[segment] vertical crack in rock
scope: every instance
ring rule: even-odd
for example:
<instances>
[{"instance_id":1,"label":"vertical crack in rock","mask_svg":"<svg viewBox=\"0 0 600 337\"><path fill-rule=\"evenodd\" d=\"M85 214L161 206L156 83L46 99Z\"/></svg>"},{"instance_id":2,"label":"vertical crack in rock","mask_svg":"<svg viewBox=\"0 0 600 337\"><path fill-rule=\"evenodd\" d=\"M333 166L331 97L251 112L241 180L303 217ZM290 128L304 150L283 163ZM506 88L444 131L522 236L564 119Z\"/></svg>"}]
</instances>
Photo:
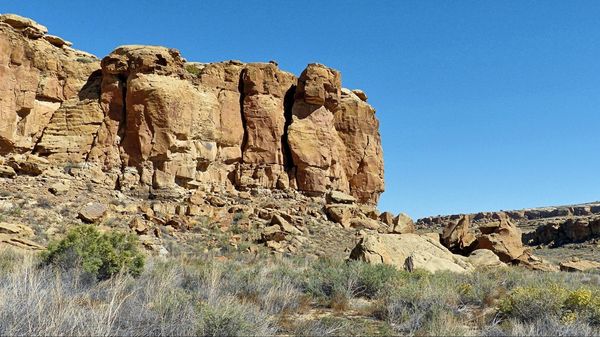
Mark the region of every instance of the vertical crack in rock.
<instances>
[{"instance_id":1,"label":"vertical crack in rock","mask_svg":"<svg viewBox=\"0 0 600 337\"><path fill-rule=\"evenodd\" d=\"M122 74L118 74L118 80L120 85L122 101L122 106L120 118L117 130L117 136L119 139L117 146L118 156L120 164L120 171L124 172L126 165L123 160L122 145L125 140L126 133L127 127L127 77L129 76Z\"/></svg>"},{"instance_id":2,"label":"vertical crack in rock","mask_svg":"<svg viewBox=\"0 0 600 337\"><path fill-rule=\"evenodd\" d=\"M248 139L248 133L245 113L244 110L244 101L245 97L244 88L244 83L243 78L245 73L248 69L243 69L240 73L238 88L240 95L239 103L240 107L240 112L243 130L243 136L242 141L240 146L241 160L242 164L244 161L244 150L246 146Z\"/></svg>"},{"instance_id":3,"label":"vertical crack in rock","mask_svg":"<svg viewBox=\"0 0 600 337\"><path fill-rule=\"evenodd\" d=\"M284 167L286 171L290 170L295 166L293 160L292 152L288 140L288 129L292 122L292 111L296 89L296 85L292 85L287 91L284 98L284 115L285 119L284 130L282 137L282 147L284 162Z\"/></svg>"}]
</instances>

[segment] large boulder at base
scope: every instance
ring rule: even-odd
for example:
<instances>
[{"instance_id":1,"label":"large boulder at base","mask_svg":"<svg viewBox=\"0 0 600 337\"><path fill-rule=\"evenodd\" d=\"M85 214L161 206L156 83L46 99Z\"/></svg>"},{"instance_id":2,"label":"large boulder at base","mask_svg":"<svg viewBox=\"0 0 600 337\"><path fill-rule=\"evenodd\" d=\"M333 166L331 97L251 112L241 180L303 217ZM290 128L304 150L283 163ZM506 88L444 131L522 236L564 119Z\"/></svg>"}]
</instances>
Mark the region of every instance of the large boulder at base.
<instances>
[{"instance_id":1,"label":"large boulder at base","mask_svg":"<svg viewBox=\"0 0 600 337\"><path fill-rule=\"evenodd\" d=\"M465 257L453 254L446 248L437 241L427 235L409 234L373 234L362 238L351 252L350 259L362 261L373 264L387 264L395 266L399 269L411 271L417 269L422 269L431 272L444 271L448 271L460 273L471 271L473 267Z\"/></svg>"},{"instance_id":2,"label":"large boulder at base","mask_svg":"<svg viewBox=\"0 0 600 337\"><path fill-rule=\"evenodd\" d=\"M481 268L498 267L503 267L507 265L501 261L500 261L499 257L490 250L486 249L479 249L474 251L468 256L468 260L473 266Z\"/></svg>"},{"instance_id":3,"label":"large boulder at base","mask_svg":"<svg viewBox=\"0 0 600 337\"><path fill-rule=\"evenodd\" d=\"M392 224L389 228L390 233L398 234L402 234L415 233L416 230L414 222L411 217L404 213L401 213L393 219Z\"/></svg>"},{"instance_id":4,"label":"large boulder at base","mask_svg":"<svg viewBox=\"0 0 600 337\"><path fill-rule=\"evenodd\" d=\"M522 232L509 219L506 215L499 215L497 221L498 222L492 222L480 227L481 235L477 237L477 249L489 249L499 256L500 260L504 262L510 262L516 259L525 252L525 248L522 243Z\"/></svg>"},{"instance_id":5,"label":"large boulder at base","mask_svg":"<svg viewBox=\"0 0 600 337\"><path fill-rule=\"evenodd\" d=\"M475 234L470 227L470 215L464 215L457 221L450 222L444 229L441 236L441 241L443 245L453 252L463 254L469 254L475 247L477 243Z\"/></svg>"}]
</instances>

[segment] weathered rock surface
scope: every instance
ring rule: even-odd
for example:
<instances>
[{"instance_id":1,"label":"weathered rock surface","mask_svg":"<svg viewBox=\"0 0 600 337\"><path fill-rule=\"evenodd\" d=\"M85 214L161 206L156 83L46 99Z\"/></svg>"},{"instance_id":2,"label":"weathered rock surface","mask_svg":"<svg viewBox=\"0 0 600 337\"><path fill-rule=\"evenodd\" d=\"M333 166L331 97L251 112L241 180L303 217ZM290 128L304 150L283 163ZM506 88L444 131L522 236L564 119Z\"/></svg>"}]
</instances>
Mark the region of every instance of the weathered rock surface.
<instances>
[{"instance_id":1,"label":"weathered rock surface","mask_svg":"<svg viewBox=\"0 0 600 337\"><path fill-rule=\"evenodd\" d=\"M40 39L48 32L46 28L29 19L10 14L0 15L0 82L0 119L4 122L0 123L0 155L15 153L23 153L35 151L45 129L51 125L54 114L67 101L78 101L81 92L94 72L99 69L99 60L88 54L71 49L64 45L60 47L46 39ZM67 136L75 134L65 127L62 135Z\"/></svg>"},{"instance_id":2,"label":"weathered rock surface","mask_svg":"<svg viewBox=\"0 0 600 337\"><path fill-rule=\"evenodd\" d=\"M497 222L494 222L478 227L482 234L477 237L477 249L489 249L499 256L500 260L504 262L509 262L521 256L526 251L522 243L522 232L505 216L500 216Z\"/></svg>"},{"instance_id":3,"label":"weathered rock surface","mask_svg":"<svg viewBox=\"0 0 600 337\"><path fill-rule=\"evenodd\" d=\"M415 233L416 231L415 225L412 219L406 213L401 213L395 217L392 221L392 226L391 224L389 233L402 234Z\"/></svg>"},{"instance_id":4,"label":"weathered rock surface","mask_svg":"<svg viewBox=\"0 0 600 337\"><path fill-rule=\"evenodd\" d=\"M560 263L560 271L577 272L584 272L590 270L600 270L600 263L595 261L581 260L576 260L572 261L568 261Z\"/></svg>"},{"instance_id":5,"label":"weathered rock surface","mask_svg":"<svg viewBox=\"0 0 600 337\"><path fill-rule=\"evenodd\" d=\"M90 203L82 208L79 212L79 218L86 222L91 223L97 222L103 218L106 214L108 210L106 206L100 203Z\"/></svg>"},{"instance_id":6,"label":"weathered rock surface","mask_svg":"<svg viewBox=\"0 0 600 337\"><path fill-rule=\"evenodd\" d=\"M473 266L482 268L495 267L504 267L507 265L502 262L496 254L492 251L488 249L478 249L472 252L471 252L467 259Z\"/></svg>"},{"instance_id":7,"label":"weathered rock surface","mask_svg":"<svg viewBox=\"0 0 600 337\"><path fill-rule=\"evenodd\" d=\"M185 194L185 189L211 190L216 186L227 190L256 188L283 189L292 188L309 194L339 191L362 203L375 204L383 188L383 168L381 144L375 111L366 101L366 95L360 90L351 91L341 87L341 73L319 64L309 64L299 78L279 69L275 63L245 63L234 61L207 64L187 62L176 49L134 45L118 47L101 61L89 54L72 49L64 39L47 34L47 29L29 19L11 15L0 15L0 112L0 156L19 154L34 154L48 161L50 166L87 164L98 167L97 180L123 190L151 191L152 195L173 196ZM4 169L2 176L12 176L11 171Z\"/></svg>"},{"instance_id":8,"label":"weathered rock surface","mask_svg":"<svg viewBox=\"0 0 600 337\"><path fill-rule=\"evenodd\" d=\"M363 237L351 253L349 258L375 264L391 264L399 269L411 271L415 269L422 269L430 272L445 271L449 271L461 273L473 270L473 267L468 261L466 257L453 254L436 240L426 235L410 234L402 234L398 235L390 234L374 234Z\"/></svg>"},{"instance_id":9,"label":"weathered rock surface","mask_svg":"<svg viewBox=\"0 0 600 337\"><path fill-rule=\"evenodd\" d=\"M475 234L471 231L470 224L470 217L466 215L459 220L459 221L452 223L445 227L440 238L442 244L455 253L468 254L472 252L477 244Z\"/></svg>"},{"instance_id":10,"label":"weathered rock surface","mask_svg":"<svg viewBox=\"0 0 600 337\"><path fill-rule=\"evenodd\" d=\"M471 221L469 215L464 215L460 219L450 222L444 229L440 237L441 243L453 252L468 256L473 250L478 249L490 250L499 257L502 262L510 262L520 257L525 251L522 241L522 233L509 219L505 214L497 214L495 217L495 222L486 223L474 229L471 228Z\"/></svg>"},{"instance_id":11,"label":"weathered rock surface","mask_svg":"<svg viewBox=\"0 0 600 337\"><path fill-rule=\"evenodd\" d=\"M491 222L495 222L498 217L505 216L524 231L523 242L529 245L549 245L555 247L570 243L578 243L600 238L600 202L586 204L528 209L496 212L482 212L469 215L475 227ZM428 217L417 220L417 226L424 228L440 227L445 228L451 224L456 222L464 215L449 215L445 216Z\"/></svg>"},{"instance_id":12,"label":"weathered rock surface","mask_svg":"<svg viewBox=\"0 0 600 337\"><path fill-rule=\"evenodd\" d=\"M5 244L18 248L30 250L40 250L45 248L43 246L29 239L34 236L34 231L29 227L25 225L0 222L0 245Z\"/></svg>"}]
</instances>

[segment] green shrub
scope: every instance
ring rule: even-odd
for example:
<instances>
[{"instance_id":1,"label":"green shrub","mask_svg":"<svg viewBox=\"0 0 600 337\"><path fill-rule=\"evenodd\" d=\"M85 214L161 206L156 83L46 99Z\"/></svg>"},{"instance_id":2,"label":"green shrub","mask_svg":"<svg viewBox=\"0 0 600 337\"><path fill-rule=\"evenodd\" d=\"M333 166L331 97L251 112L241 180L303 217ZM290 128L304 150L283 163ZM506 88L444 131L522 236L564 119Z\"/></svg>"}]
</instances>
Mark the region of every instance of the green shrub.
<instances>
[{"instance_id":1,"label":"green shrub","mask_svg":"<svg viewBox=\"0 0 600 337\"><path fill-rule=\"evenodd\" d=\"M547 316L558 317L564 324L569 324L579 320L588 321L593 324L600 324L600 296L598 292L587 288L581 288L574 290L570 290L555 284L545 287L537 287L533 286L525 287L516 287L500 304L500 311L509 317L518 319L525 322L529 322L541 319Z\"/></svg>"},{"instance_id":2,"label":"green shrub","mask_svg":"<svg viewBox=\"0 0 600 337\"><path fill-rule=\"evenodd\" d=\"M193 64L186 64L184 68L185 68L186 71L193 75L197 77L200 75L201 69L196 66Z\"/></svg>"},{"instance_id":3,"label":"green shrub","mask_svg":"<svg viewBox=\"0 0 600 337\"><path fill-rule=\"evenodd\" d=\"M101 233L92 225L74 227L70 230L65 238L57 242L50 243L47 250L42 255L42 260L45 264L57 266L64 269L79 268L86 272L91 274L99 279L107 279L121 271L138 277L144 266L144 256L138 249L138 240L134 235L114 232Z\"/></svg>"},{"instance_id":4,"label":"green shrub","mask_svg":"<svg viewBox=\"0 0 600 337\"><path fill-rule=\"evenodd\" d=\"M199 308L199 327L196 335L207 336L269 336L274 334L275 330L271 321L268 316L253 305L241 303L230 297L223 297L213 303L208 302L200 303Z\"/></svg>"},{"instance_id":5,"label":"green shrub","mask_svg":"<svg viewBox=\"0 0 600 337\"><path fill-rule=\"evenodd\" d=\"M514 288L509 295L500 302L500 311L510 317L518 319L522 321L529 322L544 318L546 315L555 316L560 316L562 305L568 295L568 291L564 288L556 284L552 284L546 287L530 286Z\"/></svg>"},{"instance_id":6,"label":"green shrub","mask_svg":"<svg viewBox=\"0 0 600 337\"><path fill-rule=\"evenodd\" d=\"M84 63L84 64L93 63L94 61L93 59L84 57L80 57L76 59L77 62Z\"/></svg>"}]
</instances>

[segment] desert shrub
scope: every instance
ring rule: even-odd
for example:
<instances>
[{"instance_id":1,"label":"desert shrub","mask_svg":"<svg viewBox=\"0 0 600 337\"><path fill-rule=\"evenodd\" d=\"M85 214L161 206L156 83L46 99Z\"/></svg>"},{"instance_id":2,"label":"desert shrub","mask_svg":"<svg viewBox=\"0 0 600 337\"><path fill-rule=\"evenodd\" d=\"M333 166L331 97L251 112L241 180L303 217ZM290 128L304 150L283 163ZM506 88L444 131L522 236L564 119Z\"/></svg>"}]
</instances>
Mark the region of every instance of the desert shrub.
<instances>
[{"instance_id":1,"label":"desert shrub","mask_svg":"<svg viewBox=\"0 0 600 337\"><path fill-rule=\"evenodd\" d=\"M566 324L556 317L546 316L530 322L523 322L515 319L511 319L500 324L492 324L483 328L480 335L493 337L510 336L593 336L598 336L598 331L595 331L589 324L580 321L576 321L570 324Z\"/></svg>"},{"instance_id":2,"label":"desert shrub","mask_svg":"<svg viewBox=\"0 0 600 337\"><path fill-rule=\"evenodd\" d=\"M344 310L352 297L354 297L357 289L358 275L358 270L355 268L350 268L345 262L328 259L321 259L311 264L303 278L302 287L303 291L311 296L323 305L333 307L337 310Z\"/></svg>"},{"instance_id":3,"label":"desert shrub","mask_svg":"<svg viewBox=\"0 0 600 337\"><path fill-rule=\"evenodd\" d=\"M75 60L78 62L83 63L85 64L94 62L94 60L90 58L82 57L80 57Z\"/></svg>"},{"instance_id":4,"label":"desert shrub","mask_svg":"<svg viewBox=\"0 0 600 337\"><path fill-rule=\"evenodd\" d=\"M241 303L233 298L229 297L222 297L217 300L201 303L199 309L199 326L197 334L203 336L266 336L273 335L276 330L270 318L263 313L255 306Z\"/></svg>"},{"instance_id":5,"label":"desert shrub","mask_svg":"<svg viewBox=\"0 0 600 337\"><path fill-rule=\"evenodd\" d=\"M144 255L139 251L137 238L130 234L112 232L101 233L92 225L74 227L68 231L66 238L50 243L47 250L42 255L42 260L44 264L56 266L65 269L80 268L84 271L100 279L107 279L119 272L124 272L137 277L142 271L144 266Z\"/></svg>"},{"instance_id":6,"label":"desert shrub","mask_svg":"<svg viewBox=\"0 0 600 337\"><path fill-rule=\"evenodd\" d=\"M596 325L600 323L600 290L581 287L574 290L570 290L563 285L551 284L548 286L535 286L517 287L512 290L505 299L500 302L500 312L511 318L524 322L538 321L544 319L558 318L565 324L571 324L577 321L581 321Z\"/></svg>"},{"instance_id":7,"label":"desert shrub","mask_svg":"<svg viewBox=\"0 0 600 337\"><path fill-rule=\"evenodd\" d=\"M15 249L8 247L2 247L0 250L0 273L9 273L13 271L23 262L25 258L23 254Z\"/></svg>"},{"instance_id":8,"label":"desert shrub","mask_svg":"<svg viewBox=\"0 0 600 337\"><path fill-rule=\"evenodd\" d=\"M400 281L407 273L401 272L393 267L386 265L374 265L356 261L346 261L327 259L321 259L310 264L306 273L302 274L303 279L302 286L303 290L318 300L323 301L335 302L339 305L353 297L360 297L373 298L382 290L393 286Z\"/></svg>"},{"instance_id":9,"label":"desert shrub","mask_svg":"<svg viewBox=\"0 0 600 337\"><path fill-rule=\"evenodd\" d=\"M185 70L196 77L200 75L201 69L196 66L192 64L186 64L184 68L185 68Z\"/></svg>"},{"instance_id":10,"label":"desert shrub","mask_svg":"<svg viewBox=\"0 0 600 337\"><path fill-rule=\"evenodd\" d=\"M444 335L460 334L464 331L460 325L448 323L459 320L458 311L461 304L456 289L460 279L459 275L451 273L439 273L433 274L420 271L404 274L401 282L390 288L386 289L377 296L377 304L373 311L374 316L389 323L398 333L412 335L418 333L429 335L439 334Z\"/></svg>"},{"instance_id":11,"label":"desert shrub","mask_svg":"<svg viewBox=\"0 0 600 337\"><path fill-rule=\"evenodd\" d=\"M191 280L197 284L193 288L203 287L207 289L211 287L202 285L214 285L219 295L233 295L241 301L251 303L259 307L263 311L273 315L278 314L295 312L299 306L302 294L293 277L289 268L285 264L261 263L241 260L224 263L213 263L207 264L200 262L196 265L197 275Z\"/></svg>"},{"instance_id":12,"label":"desert shrub","mask_svg":"<svg viewBox=\"0 0 600 337\"><path fill-rule=\"evenodd\" d=\"M568 294L567 290L559 285L555 284L551 284L546 287L528 286L515 288L509 293L507 297L501 300L499 310L510 317L518 319L522 321L529 322L541 319L546 315L553 316L560 316L562 306Z\"/></svg>"},{"instance_id":13,"label":"desert shrub","mask_svg":"<svg viewBox=\"0 0 600 337\"><path fill-rule=\"evenodd\" d=\"M598 290L593 291L586 288L580 288L569 293L564 302L564 308L567 312L563 316L563 321L570 322L579 319L588 320L591 324L600 325L600 291Z\"/></svg>"}]
</instances>

